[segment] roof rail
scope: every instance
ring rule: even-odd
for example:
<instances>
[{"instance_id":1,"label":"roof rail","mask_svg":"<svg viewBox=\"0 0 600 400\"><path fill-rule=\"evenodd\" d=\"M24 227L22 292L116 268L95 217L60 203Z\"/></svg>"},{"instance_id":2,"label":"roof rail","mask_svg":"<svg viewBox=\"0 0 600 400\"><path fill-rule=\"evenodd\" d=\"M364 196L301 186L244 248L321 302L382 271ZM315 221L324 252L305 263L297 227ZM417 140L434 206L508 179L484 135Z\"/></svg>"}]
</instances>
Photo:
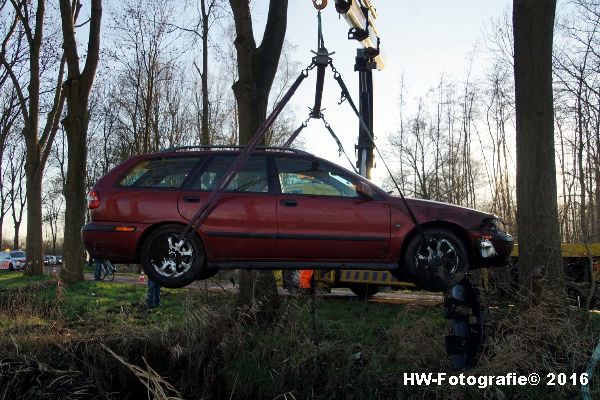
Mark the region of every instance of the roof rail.
<instances>
[{"instance_id":1,"label":"roof rail","mask_svg":"<svg viewBox=\"0 0 600 400\"><path fill-rule=\"evenodd\" d=\"M179 146L167 148L159 151L159 153L174 152L180 151L195 150L239 150L244 148L246 146L232 145L195 145L191 146ZM255 150L288 152L292 153L308 155L312 155L312 154L302 150L285 147L259 146Z\"/></svg>"}]
</instances>

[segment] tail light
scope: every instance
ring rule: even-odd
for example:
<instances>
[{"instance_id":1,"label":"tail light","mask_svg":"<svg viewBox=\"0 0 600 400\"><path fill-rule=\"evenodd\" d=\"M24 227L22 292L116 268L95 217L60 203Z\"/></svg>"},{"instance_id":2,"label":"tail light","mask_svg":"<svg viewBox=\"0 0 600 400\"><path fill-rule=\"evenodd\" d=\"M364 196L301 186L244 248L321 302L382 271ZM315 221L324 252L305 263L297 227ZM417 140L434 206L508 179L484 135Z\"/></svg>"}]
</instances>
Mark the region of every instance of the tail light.
<instances>
[{"instance_id":1,"label":"tail light","mask_svg":"<svg viewBox=\"0 0 600 400\"><path fill-rule=\"evenodd\" d=\"M90 191L88 194L87 198L88 202L88 209L94 209L99 207L100 205L100 198L98 192L94 191Z\"/></svg>"}]
</instances>

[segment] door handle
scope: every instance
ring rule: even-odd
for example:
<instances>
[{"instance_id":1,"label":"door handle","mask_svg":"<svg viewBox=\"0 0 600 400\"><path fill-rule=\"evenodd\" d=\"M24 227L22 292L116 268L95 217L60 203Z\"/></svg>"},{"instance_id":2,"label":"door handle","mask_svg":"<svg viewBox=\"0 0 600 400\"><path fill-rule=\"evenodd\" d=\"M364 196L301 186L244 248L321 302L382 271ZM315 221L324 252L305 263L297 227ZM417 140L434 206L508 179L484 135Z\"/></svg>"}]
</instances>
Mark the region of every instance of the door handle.
<instances>
[{"instance_id":1,"label":"door handle","mask_svg":"<svg viewBox=\"0 0 600 400\"><path fill-rule=\"evenodd\" d=\"M296 207L298 204L296 200L290 199L281 199L280 202L281 205L287 207Z\"/></svg>"},{"instance_id":2,"label":"door handle","mask_svg":"<svg viewBox=\"0 0 600 400\"><path fill-rule=\"evenodd\" d=\"M200 202L200 197L194 196L183 196L184 201L194 203Z\"/></svg>"}]
</instances>

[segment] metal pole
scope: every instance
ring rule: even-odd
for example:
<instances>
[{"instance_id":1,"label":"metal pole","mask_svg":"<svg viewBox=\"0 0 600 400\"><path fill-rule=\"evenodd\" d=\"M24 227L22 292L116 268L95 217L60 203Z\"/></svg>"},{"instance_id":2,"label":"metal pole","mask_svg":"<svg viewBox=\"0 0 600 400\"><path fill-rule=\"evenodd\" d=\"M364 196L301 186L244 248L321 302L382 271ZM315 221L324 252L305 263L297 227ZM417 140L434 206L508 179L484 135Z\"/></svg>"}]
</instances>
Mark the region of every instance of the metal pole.
<instances>
[{"instance_id":1,"label":"metal pole","mask_svg":"<svg viewBox=\"0 0 600 400\"><path fill-rule=\"evenodd\" d=\"M374 145L372 136L370 134L373 130L373 82L372 71L373 63L371 63L365 53L365 49L357 49L355 69L359 74L359 111L364 124L359 122L359 131L358 144L356 145L357 157L357 167L359 168L360 174L368 179L371 179L371 171L374 166Z\"/></svg>"}]
</instances>

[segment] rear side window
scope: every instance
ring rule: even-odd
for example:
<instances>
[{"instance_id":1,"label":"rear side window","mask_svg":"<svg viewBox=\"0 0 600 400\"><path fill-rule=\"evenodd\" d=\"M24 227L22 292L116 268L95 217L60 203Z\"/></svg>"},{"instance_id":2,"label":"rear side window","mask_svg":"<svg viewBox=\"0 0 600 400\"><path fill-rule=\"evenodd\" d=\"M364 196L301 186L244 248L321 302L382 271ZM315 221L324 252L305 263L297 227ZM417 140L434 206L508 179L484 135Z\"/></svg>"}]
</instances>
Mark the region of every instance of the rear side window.
<instances>
[{"instance_id":1,"label":"rear side window","mask_svg":"<svg viewBox=\"0 0 600 400\"><path fill-rule=\"evenodd\" d=\"M234 177L228 186L226 191L241 192L253 192L255 193L268 192L269 188L268 186L267 163L265 157L251 157L246 162L240 171ZM206 169L192 185L192 189L197 190L214 190L225 173L238 156L215 156Z\"/></svg>"},{"instance_id":2,"label":"rear side window","mask_svg":"<svg viewBox=\"0 0 600 400\"><path fill-rule=\"evenodd\" d=\"M180 188L187 177L193 168L203 158L199 157L171 157L169 158L164 158L145 160L140 162L133 167L121 181L120 185L124 187L139 187L162 188Z\"/></svg>"}]
</instances>

